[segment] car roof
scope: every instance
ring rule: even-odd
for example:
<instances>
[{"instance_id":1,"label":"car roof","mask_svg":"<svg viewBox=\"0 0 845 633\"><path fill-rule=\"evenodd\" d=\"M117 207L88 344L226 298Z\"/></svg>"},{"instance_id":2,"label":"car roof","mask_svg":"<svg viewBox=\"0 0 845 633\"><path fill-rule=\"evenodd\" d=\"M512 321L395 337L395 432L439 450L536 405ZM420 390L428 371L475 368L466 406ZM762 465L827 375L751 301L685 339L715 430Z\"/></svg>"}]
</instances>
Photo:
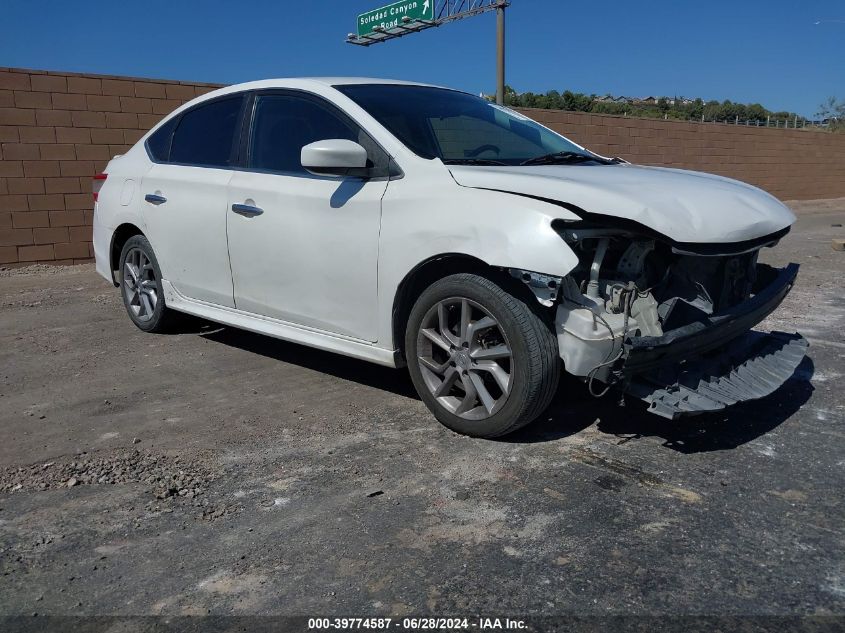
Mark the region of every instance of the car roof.
<instances>
[{"instance_id":1,"label":"car roof","mask_svg":"<svg viewBox=\"0 0 845 633\"><path fill-rule=\"evenodd\" d=\"M367 84L374 85L398 85L440 87L422 83L400 80L364 77L293 77L289 78L276 78L254 81L227 86L226 90L237 90L271 88L302 87L309 84L330 87L342 85Z\"/></svg>"},{"instance_id":2,"label":"car roof","mask_svg":"<svg viewBox=\"0 0 845 633\"><path fill-rule=\"evenodd\" d=\"M362 84L380 84L407 85L436 87L440 87L429 84L400 80L376 78L364 77L309 77L305 79L332 86L339 85Z\"/></svg>"},{"instance_id":3,"label":"car roof","mask_svg":"<svg viewBox=\"0 0 845 633\"><path fill-rule=\"evenodd\" d=\"M284 88L304 90L312 90L319 93L324 93L327 88L331 89L343 85L394 85L417 86L453 90L449 88L416 82L389 79L360 77L293 77L291 78L279 78L259 80L226 86L209 92L182 106L179 110L197 103L236 92L277 88Z\"/></svg>"}]
</instances>

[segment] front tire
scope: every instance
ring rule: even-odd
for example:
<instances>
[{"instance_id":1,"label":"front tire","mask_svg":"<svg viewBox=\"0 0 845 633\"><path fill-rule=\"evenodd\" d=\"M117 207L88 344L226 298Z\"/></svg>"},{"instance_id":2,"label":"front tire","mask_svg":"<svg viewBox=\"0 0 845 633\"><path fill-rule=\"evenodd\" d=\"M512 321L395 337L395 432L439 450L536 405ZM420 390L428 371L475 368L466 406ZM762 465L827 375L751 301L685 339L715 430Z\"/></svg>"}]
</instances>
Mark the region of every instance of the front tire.
<instances>
[{"instance_id":1,"label":"front tire","mask_svg":"<svg viewBox=\"0 0 845 633\"><path fill-rule=\"evenodd\" d=\"M455 274L437 281L422 293L410 313L405 340L406 356L411 377L421 398L442 424L459 433L479 437L492 438L510 433L530 423L546 409L554 395L559 382L560 364L556 337L541 317L524 302L488 278L473 274Z\"/></svg>"},{"instance_id":2,"label":"front tire","mask_svg":"<svg viewBox=\"0 0 845 633\"><path fill-rule=\"evenodd\" d=\"M169 330L175 319L175 313L166 307L161 284L161 272L154 252L148 240L142 235L135 235L125 243L120 256L120 286L124 305L130 318L137 327L146 332L157 333Z\"/></svg>"}]
</instances>

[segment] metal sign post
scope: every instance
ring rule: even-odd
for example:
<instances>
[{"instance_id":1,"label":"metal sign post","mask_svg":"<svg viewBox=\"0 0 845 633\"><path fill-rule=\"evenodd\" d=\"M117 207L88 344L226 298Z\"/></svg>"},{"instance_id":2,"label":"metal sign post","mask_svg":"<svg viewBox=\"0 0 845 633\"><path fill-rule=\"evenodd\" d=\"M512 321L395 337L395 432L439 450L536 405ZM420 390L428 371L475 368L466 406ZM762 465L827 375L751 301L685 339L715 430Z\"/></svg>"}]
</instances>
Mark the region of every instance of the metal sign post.
<instances>
[{"instance_id":1,"label":"metal sign post","mask_svg":"<svg viewBox=\"0 0 845 633\"><path fill-rule=\"evenodd\" d=\"M350 33L346 38L347 43L365 47L445 24L456 20L474 16L493 10L497 11L497 78L496 101L500 104L504 104L505 68L505 10L510 4L509 0L401 0L385 6L359 15L357 22L357 33Z\"/></svg>"},{"instance_id":2,"label":"metal sign post","mask_svg":"<svg viewBox=\"0 0 845 633\"><path fill-rule=\"evenodd\" d=\"M496 103L500 105L504 105L505 89L505 6L501 5L497 7L497 80Z\"/></svg>"}]
</instances>

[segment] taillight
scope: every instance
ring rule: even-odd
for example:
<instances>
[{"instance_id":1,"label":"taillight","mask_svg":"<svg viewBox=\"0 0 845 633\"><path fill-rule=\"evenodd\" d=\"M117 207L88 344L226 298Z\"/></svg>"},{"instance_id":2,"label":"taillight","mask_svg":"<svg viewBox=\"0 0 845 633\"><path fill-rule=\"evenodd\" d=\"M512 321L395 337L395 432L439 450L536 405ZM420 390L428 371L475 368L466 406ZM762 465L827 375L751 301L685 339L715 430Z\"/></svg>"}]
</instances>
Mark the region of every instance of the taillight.
<instances>
[{"instance_id":1,"label":"taillight","mask_svg":"<svg viewBox=\"0 0 845 633\"><path fill-rule=\"evenodd\" d=\"M93 178L92 190L93 196L95 203L98 199L98 195L104 183L108 176L108 173L98 173Z\"/></svg>"}]
</instances>

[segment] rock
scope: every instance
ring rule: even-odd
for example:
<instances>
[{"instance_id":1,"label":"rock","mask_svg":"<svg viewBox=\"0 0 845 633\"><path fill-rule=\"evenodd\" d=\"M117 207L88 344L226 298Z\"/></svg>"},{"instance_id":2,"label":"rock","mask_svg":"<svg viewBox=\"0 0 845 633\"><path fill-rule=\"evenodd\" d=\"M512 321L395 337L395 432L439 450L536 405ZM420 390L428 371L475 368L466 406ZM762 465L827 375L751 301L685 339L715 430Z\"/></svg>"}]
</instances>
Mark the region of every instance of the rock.
<instances>
[{"instance_id":1,"label":"rock","mask_svg":"<svg viewBox=\"0 0 845 633\"><path fill-rule=\"evenodd\" d=\"M383 490L376 490L371 492L366 495L369 498L371 498L385 494Z\"/></svg>"},{"instance_id":2,"label":"rock","mask_svg":"<svg viewBox=\"0 0 845 633\"><path fill-rule=\"evenodd\" d=\"M69 488L73 487L79 484L79 483L78 479L74 478L72 478L67 481L66 486Z\"/></svg>"},{"instance_id":3,"label":"rock","mask_svg":"<svg viewBox=\"0 0 845 633\"><path fill-rule=\"evenodd\" d=\"M845 251L845 239L837 238L832 240L831 247L836 251Z\"/></svg>"},{"instance_id":4,"label":"rock","mask_svg":"<svg viewBox=\"0 0 845 633\"><path fill-rule=\"evenodd\" d=\"M132 439L132 443L135 444L137 444L141 442L141 441L139 438L135 437Z\"/></svg>"}]
</instances>

